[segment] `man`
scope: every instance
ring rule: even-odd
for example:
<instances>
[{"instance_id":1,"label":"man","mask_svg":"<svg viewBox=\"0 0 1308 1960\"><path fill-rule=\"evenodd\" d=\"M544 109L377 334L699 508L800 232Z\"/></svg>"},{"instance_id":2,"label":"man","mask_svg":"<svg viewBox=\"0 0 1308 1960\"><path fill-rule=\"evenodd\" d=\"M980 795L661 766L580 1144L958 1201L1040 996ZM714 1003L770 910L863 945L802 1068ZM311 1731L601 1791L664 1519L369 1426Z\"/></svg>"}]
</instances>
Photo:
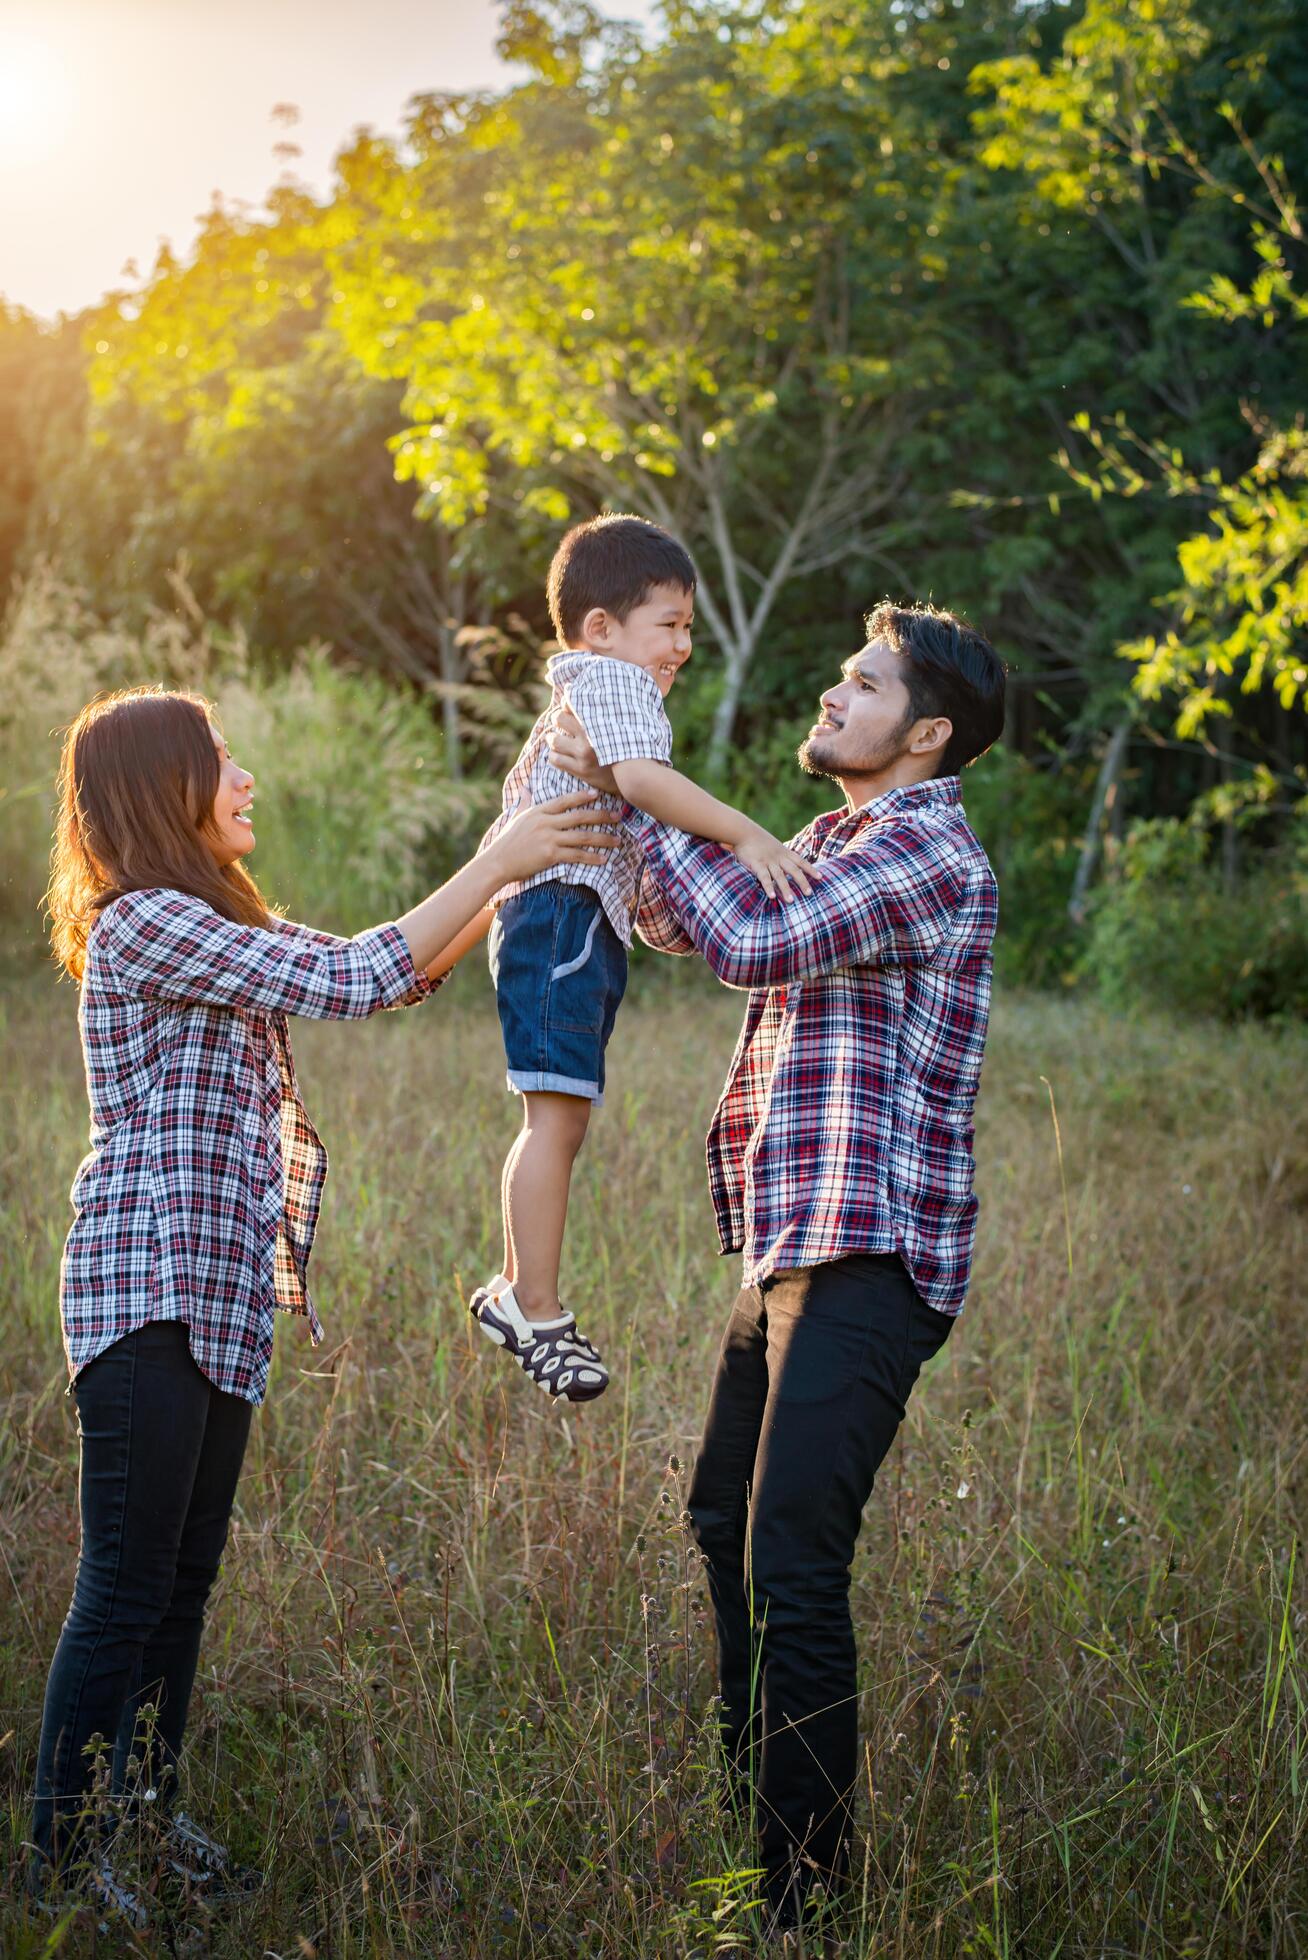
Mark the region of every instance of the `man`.
<instances>
[{"instance_id":1,"label":"man","mask_svg":"<svg viewBox=\"0 0 1308 1960\"><path fill-rule=\"evenodd\" d=\"M868 643L846 663L798 754L803 768L839 783L847 807L817 818L793 846L819 868L810 893L777 903L727 850L634 815L647 866L638 930L653 947L700 954L723 983L751 990L743 1028L708 1139L709 1174L723 1251L743 1252L742 1287L724 1335L689 1503L695 1536L705 1556L717 1627L725 1748L738 1789L756 1796L768 1902L778 1927L794 1924L815 1881L830 1893L847 1874L857 1753L856 1651L849 1608L849 1570L865 1504L921 1367L939 1350L964 1303L975 1234L971 1125L988 1015L996 894L993 870L963 816L958 772L993 743L1003 725L1005 670L987 641L950 613L883 604L867 620ZM557 759L597 787L608 787L574 726L556 736Z\"/></svg>"}]
</instances>

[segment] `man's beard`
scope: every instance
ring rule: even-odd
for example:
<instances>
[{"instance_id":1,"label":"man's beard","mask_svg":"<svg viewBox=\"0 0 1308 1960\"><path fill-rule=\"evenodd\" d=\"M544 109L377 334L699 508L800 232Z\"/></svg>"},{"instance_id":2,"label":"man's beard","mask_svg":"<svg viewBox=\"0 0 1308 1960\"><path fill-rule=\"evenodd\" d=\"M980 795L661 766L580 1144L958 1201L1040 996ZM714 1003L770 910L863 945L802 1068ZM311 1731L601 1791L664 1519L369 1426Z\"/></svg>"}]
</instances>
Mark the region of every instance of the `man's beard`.
<instances>
[{"instance_id":1,"label":"man's beard","mask_svg":"<svg viewBox=\"0 0 1308 1960\"><path fill-rule=\"evenodd\" d=\"M875 777L891 767L906 750L908 729L914 724L911 714L878 746L861 754L847 755L832 752L831 745L838 742L841 730L827 736L808 736L798 747L797 760L801 768L810 775L831 779Z\"/></svg>"}]
</instances>

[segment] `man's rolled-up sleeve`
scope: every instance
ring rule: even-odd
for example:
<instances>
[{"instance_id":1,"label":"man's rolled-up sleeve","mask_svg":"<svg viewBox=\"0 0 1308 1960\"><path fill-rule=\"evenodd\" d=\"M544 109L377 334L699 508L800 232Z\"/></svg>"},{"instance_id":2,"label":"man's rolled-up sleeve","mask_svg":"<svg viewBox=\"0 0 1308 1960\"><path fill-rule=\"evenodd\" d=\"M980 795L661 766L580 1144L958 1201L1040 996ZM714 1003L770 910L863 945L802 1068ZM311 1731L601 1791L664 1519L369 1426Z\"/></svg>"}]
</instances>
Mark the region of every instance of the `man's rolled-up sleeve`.
<instances>
[{"instance_id":1,"label":"man's rolled-up sleeve","mask_svg":"<svg viewBox=\"0 0 1308 1960\"><path fill-rule=\"evenodd\" d=\"M653 950L679 956L693 955L696 951L695 945L664 896L654 876L646 865L642 875L634 923L636 935Z\"/></svg>"}]
</instances>

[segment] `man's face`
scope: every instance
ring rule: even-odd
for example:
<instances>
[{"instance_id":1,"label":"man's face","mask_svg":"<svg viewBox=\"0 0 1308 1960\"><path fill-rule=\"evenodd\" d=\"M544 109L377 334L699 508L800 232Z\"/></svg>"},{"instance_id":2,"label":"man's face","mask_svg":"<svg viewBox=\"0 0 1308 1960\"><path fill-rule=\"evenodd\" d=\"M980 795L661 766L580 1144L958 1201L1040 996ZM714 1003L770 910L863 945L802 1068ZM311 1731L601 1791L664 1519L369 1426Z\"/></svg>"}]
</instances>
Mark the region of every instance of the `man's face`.
<instances>
[{"instance_id":1,"label":"man's face","mask_svg":"<svg viewBox=\"0 0 1308 1960\"><path fill-rule=\"evenodd\" d=\"M908 749L916 725L897 654L887 641L881 640L870 643L844 663L841 682L821 695L821 715L797 752L801 766L811 773L834 778L876 776L888 769Z\"/></svg>"},{"instance_id":2,"label":"man's face","mask_svg":"<svg viewBox=\"0 0 1308 1960\"><path fill-rule=\"evenodd\" d=\"M597 651L642 667L650 674L665 697L681 668L690 657L694 606L694 593L674 585L660 585L622 621L598 609L586 619L585 628L599 628L587 633L587 642Z\"/></svg>"}]
</instances>

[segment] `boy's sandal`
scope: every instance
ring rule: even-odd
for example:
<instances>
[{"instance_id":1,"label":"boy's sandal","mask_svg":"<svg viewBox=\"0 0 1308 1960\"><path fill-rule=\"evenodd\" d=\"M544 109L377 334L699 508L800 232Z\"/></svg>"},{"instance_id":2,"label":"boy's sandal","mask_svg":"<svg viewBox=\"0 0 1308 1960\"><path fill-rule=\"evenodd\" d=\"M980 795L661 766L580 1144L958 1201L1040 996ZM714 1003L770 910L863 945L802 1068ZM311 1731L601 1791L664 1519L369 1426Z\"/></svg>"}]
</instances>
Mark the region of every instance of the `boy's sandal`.
<instances>
[{"instance_id":1,"label":"boy's sandal","mask_svg":"<svg viewBox=\"0 0 1308 1960\"><path fill-rule=\"evenodd\" d=\"M226 1846L203 1829L183 1811L177 1811L166 1820L165 1834L170 1870L198 1892L205 1902L211 1905L241 1898L261 1889L265 1882L263 1870L236 1863Z\"/></svg>"},{"instance_id":2,"label":"boy's sandal","mask_svg":"<svg viewBox=\"0 0 1308 1960\"><path fill-rule=\"evenodd\" d=\"M506 1281L496 1281L473 1292L468 1308L486 1336L502 1347L532 1381L550 1396L580 1403L596 1398L608 1387L609 1376L594 1345L579 1333L571 1312L546 1323L531 1322L521 1312L511 1286Z\"/></svg>"}]
</instances>

